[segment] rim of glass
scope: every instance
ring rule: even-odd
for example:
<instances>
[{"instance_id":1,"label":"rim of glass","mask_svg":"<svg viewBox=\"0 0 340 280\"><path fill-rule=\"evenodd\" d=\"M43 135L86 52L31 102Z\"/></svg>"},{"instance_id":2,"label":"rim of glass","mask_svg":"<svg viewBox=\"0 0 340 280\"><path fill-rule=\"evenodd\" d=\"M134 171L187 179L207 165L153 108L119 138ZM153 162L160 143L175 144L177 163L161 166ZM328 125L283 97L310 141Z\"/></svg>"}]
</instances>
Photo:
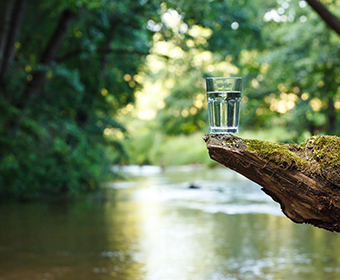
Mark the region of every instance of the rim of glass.
<instances>
[{"instance_id":1,"label":"rim of glass","mask_svg":"<svg viewBox=\"0 0 340 280\"><path fill-rule=\"evenodd\" d=\"M206 77L206 79L242 79L242 77Z\"/></svg>"}]
</instances>

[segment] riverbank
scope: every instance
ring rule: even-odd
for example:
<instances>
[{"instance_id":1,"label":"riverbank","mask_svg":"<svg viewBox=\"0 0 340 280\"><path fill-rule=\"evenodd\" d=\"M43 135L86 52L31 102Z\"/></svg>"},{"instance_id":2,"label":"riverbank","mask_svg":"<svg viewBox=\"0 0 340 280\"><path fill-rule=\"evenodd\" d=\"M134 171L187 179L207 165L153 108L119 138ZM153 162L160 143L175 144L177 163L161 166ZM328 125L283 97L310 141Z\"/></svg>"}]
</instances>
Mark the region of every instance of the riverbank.
<instances>
[{"instance_id":1,"label":"riverbank","mask_svg":"<svg viewBox=\"0 0 340 280\"><path fill-rule=\"evenodd\" d=\"M150 130L145 131L141 130L132 132L130 137L121 142L124 147L128 157L124 163L126 165L147 165L172 166L198 164L202 164L206 166L214 166L218 165L215 161L211 160L208 154L205 143L203 139L204 135L208 133L202 131L187 135L168 136L156 131L150 133ZM270 130L250 131L242 131L237 135L242 138L263 140L275 142L289 142L292 135L282 128L278 127Z\"/></svg>"}]
</instances>

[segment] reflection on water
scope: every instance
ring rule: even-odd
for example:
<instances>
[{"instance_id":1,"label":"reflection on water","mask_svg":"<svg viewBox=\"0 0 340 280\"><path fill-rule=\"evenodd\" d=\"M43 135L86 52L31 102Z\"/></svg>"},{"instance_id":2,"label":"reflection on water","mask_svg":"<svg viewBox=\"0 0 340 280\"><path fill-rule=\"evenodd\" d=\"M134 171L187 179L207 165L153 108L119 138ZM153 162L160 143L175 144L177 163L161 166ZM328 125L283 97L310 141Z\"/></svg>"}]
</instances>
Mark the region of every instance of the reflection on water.
<instances>
[{"instance_id":1,"label":"reflection on water","mask_svg":"<svg viewBox=\"0 0 340 280\"><path fill-rule=\"evenodd\" d=\"M44 204L0 205L0 280L23 279L27 280L50 279L77 280L108 279L129 280L134 279L157 280L278 279L340 279L340 256L337 251L340 244L340 235L306 225L296 225L282 215L278 205L262 192L259 186L226 169L207 170L182 168L161 170L155 167L141 169L134 167L123 171L139 174L128 181L109 184L108 201L104 203L95 202L51 205Z\"/></svg>"}]
</instances>

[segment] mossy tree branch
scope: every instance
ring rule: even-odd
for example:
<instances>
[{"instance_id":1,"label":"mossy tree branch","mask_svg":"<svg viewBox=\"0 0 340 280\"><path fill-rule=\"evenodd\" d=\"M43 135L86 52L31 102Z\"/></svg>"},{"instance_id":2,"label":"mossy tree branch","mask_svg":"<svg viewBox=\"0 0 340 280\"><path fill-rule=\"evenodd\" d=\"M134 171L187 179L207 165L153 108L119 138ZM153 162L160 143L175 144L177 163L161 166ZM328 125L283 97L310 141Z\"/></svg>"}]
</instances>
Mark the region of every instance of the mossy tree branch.
<instances>
[{"instance_id":1,"label":"mossy tree branch","mask_svg":"<svg viewBox=\"0 0 340 280\"><path fill-rule=\"evenodd\" d=\"M300 145L276 143L251 139L244 139L228 134L215 135L211 134L204 137L206 142L210 157L214 160L239 173L262 186L262 190L280 204L284 214L293 221L297 223L307 223L327 230L340 232L340 138L335 136L313 136Z\"/></svg>"}]
</instances>

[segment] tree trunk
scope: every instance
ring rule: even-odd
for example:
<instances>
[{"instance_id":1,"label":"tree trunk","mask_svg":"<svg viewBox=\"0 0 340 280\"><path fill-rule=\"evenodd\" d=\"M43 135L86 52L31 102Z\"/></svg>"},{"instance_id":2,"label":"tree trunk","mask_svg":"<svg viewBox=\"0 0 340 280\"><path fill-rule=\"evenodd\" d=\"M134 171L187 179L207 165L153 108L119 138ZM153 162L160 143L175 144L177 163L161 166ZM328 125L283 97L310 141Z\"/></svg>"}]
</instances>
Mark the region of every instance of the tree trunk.
<instances>
[{"instance_id":1,"label":"tree trunk","mask_svg":"<svg viewBox=\"0 0 340 280\"><path fill-rule=\"evenodd\" d=\"M40 59L40 66L49 66L52 62L56 60L58 54L63 42L68 29L72 21L75 16L75 14L65 9L62 13L56 29L52 36L43 53ZM27 108L28 108L45 82L46 76L46 70L37 70L32 73L33 77L31 81L27 83L25 90L19 101L17 102L16 107L21 110L21 113L14 122L12 130L13 137L17 137L20 126L23 118L25 118Z\"/></svg>"},{"instance_id":2,"label":"tree trunk","mask_svg":"<svg viewBox=\"0 0 340 280\"><path fill-rule=\"evenodd\" d=\"M2 84L4 81L4 76L11 66L13 62L15 54L15 44L19 37L23 20L24 18L24 13L25 13L28 0L19 0L13 1L12 5L14 5L12 15L8 14L9 18L5 19L5 22L9 23L9 26L5 27L6 32L3 34L4 38L4 47L3 56L2 62L0 68L0 83ZM7 6L7 11L10 12L12 8ZM9 6L12 4L8 4Z\"/></svg>"},{"instance_id":3,"label":"tree trunk","mask_svg":"<svg viewBox=\"0 0 340 280\"><path fill-rule=\"evenodd\" d=\"M45 49L40 59L40 64L44 66L49 66L52 62L56 60L58 54L63 42L68 29L72 21L75 16L75 14L68 10L64 10L61 15L58 25L50 40ZM31 81L27 85L24 94L25 95L21 98L21 102L16 106L20 109L24 109L27 100L31 101L37 94L43 85L46 77L46 70L38 70L33 73L33 77Z\"/></svg>"},{"instance_id":4,"label":"tree trunk","mask_svg":"<svg viewBox=\"0 0 340 280\"><path fill-rule=\"evenodd\" d=\"M4 59L4 53L8 38L9 31L10 25L10 21L14 4L14 1L10 0L9 0L1 2L0 5L0 74L2 71L2 67Z\"/></svg>"},{"instance_id":5,"label":"tree trunk","mask_svg":"<svg viewBox=\"0 0 340 280\"><path fill-rule=\"evenodd\" d=\"M205 135L206 144L212 159L241 174L262 186L262 190L280 204L283 213L295 223L307 223L327 230L340 232L340 138L335 136L313 136L300 145L290 144L274 143L252 139L244 139L228 134L212 135Z\"/></svg>"}]
</instances>

